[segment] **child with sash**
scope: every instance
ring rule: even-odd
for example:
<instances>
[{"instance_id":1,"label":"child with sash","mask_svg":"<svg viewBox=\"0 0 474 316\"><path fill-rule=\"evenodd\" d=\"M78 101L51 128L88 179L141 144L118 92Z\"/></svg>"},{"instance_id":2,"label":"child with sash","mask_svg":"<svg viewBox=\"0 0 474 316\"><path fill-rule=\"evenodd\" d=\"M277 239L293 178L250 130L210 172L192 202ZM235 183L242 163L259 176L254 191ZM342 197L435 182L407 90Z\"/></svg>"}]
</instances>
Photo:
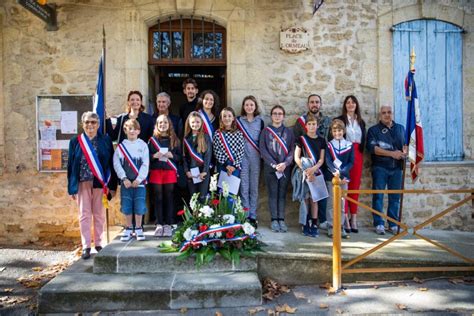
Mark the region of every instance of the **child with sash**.
<instances>
[{"instance_id":1,"label":"child with sash","mask_svg":"<svg viewBox=\"0 0 474 316\"><path fill-rule=\"evenodd\" d=\"M352 142L348 141L344 138L345 130L345 125L343 121L335 118L330 125L330 131L332 134L333 139L327 144L326 159L327 171L333 176L340 176L342 183L340 189L347 190L350 179L350 172L354 162L354 151ZM328 205L326 213L326 216L328 224L328 237L332 238L333 208L333 197L330 193L328 200ZM344 228L345 220L345 202L342 198L341 205L341 224ZM332 181L325 181L328 187L328 191L332 194L333 188ZM342 238L350 238L346 230L342 228Z\"/></svg>"},{"instance_id":2,"label":"child with sash","mask_svg":"<svg viewBox=\"0 0 474 316\"><path fill-rule=\"evenodd\" d=\"M311 182L316 181L316 176L322 175L322 168L324 164L325 155L326 141L317 135L317 130L318 126L317 119L313 114L309 113L306 117L305 128L305 134L298 138L294 154L295 158L295 162L303 174L303 179L302 183L303 187L300 196L300 201L305 207L300 207L300 223L302 226L302 231L303 235L313 237L318 237L319 233L317 225L318 213L318 202L313 200L308 185L305 180Z\"/></svg>"},{"instance_id":3,"label":"child with sash","mask_svg":"<svg viewBox=\"0 0 474 316\"><path fill-rule=\"evenodd\" d=\"M264 127L264 120L259 116L260 112L256 98L250 95L244 98L242 102L241 114L236 121L238 127L243 134L245 139L244 155L242 161L241 176L241 187L240 194L243 207L248 209L248 218L250 222L256 226L257 222L258 191L261 161L259 145L258 146L260 134Z\"/></svg>"},{"instance_id":4,"label":"child with sash","mask_svg":"<svg viewBox=\"0 0 474 316\"><path fill-rule=\"evenodd\" d=\"M129 119L124 123L123 130L127 137L118 145L113 158L114 168L118 177L121 181L121 212L125 215L127 226L120 240L125 242L130 240L134 231L138 241L146 240L142 229L144 228L138 223L142 223L142 216L147 212L146 201L146 191L145 186L147 179L149 168L149 152L147 144L142 140L138 138L140 131L140 125L138 121L134 119ZM132 225L134 215L136 228Z\"/></svg>"},{"instance_id":5,"label":"child with sash","mask_svg":"<svg viewBox=\"0 0 474 316\"><path fill-rule=\"evenodd\" d=\"M90 111L83 113L81 120L84 132L81 134L72 138L69 143L68 162L67 169L68 193L73 199L77 201L79 208L79 218L82 248L82 258L86 259L90 258L91 248L91 232L92 220L94 225L94 244L97 252L102 251L102 236L106 219L105 209L107 206L107 200L115 195L117 184L115 173L112 169L113 145L109 137L98 132L100 124L98 115Z\"/></svg>"},{"instance_id":6,"label":"child with sash","mask_svg":"<svg viewBox=\"0 0 474 316\"><path fill-rule=\"evenodd\" d=\"M203 120L199 112L194 111L189 114L185 124L185 131L183 141L183 166L187 179L189 191L191 196L195 193L199 193L199 198L203 203L208 192L210 176L210 163L212 155L212 142L210 137L204 131L203 124Z\"/></svg>"},{"instance_id":7,"label":"child with sash","mask_svg":"<svg viewBox=\"0 0 474 316\"><path fill-rule=\"evenodd\" d=\"M148 141L148 146L150 157L150 167L149 182L152 188L152 195L154 210L156 221L156 227L154 235L159 237L163 236L168 237L172 235L172 229L171 225L175 225L174 198L174 191L177 181L178 163L181 159L181 152L179 140L175 133L172 122L168 116L162 114L157 117L153 137Z\"/></svg>"},{"instance_id":8,"label":"child with sash","mask_svg":"<svg viewBox=\"0 0 474 316\"><path fill-rule=\"evenodd\" d=\"M268 203L271 216L271 230L275 232L287 232L288 228L285 222L285 206L287 189L290 180L291 166L293 162L294 144L294 136L292 131L283 124L285 116L285 111L282 106L276 105L271 110L271 124L264 129L260 134L259 145L261 156L264 162L264 177L268 191Z\"/></svg>"},{"instance_id":9,"label":"child with sash","mask_svg":"<svg viewBox=\"0 0 474 316\"><path fill-rule=\"evenodd\" d=\"M213 140L213 149L217 164L217 172L224 171L229 175L233 175L240 178L241 165L244 152L245 141L242 132L237 127L235 112L231 107L225 107L220 114L220 128L215 133Z\"/></svg>"}]
</instances>

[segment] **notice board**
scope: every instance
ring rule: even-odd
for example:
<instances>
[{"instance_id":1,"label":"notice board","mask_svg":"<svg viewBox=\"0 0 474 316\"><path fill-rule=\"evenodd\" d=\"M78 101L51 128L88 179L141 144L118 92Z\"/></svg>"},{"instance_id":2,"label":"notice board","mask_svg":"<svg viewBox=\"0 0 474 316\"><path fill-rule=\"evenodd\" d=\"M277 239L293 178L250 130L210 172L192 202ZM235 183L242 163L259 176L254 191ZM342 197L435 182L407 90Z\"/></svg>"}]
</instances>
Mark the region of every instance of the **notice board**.
<instances>
[{"instance_id":1,"label":"notice board","mask_svg":"<svg viewBox=\"0 0 474 316\"><path fill-rule=\"evenodd\" d=\"M43 96L37 96L36 102L37 142L37 152L38 170L44 172L55 172L67 170L67 165L69 142L71 138L83 132L81 121L82 113L93 110L93 95L45 95Z\"/></svg>"}]
</instances>

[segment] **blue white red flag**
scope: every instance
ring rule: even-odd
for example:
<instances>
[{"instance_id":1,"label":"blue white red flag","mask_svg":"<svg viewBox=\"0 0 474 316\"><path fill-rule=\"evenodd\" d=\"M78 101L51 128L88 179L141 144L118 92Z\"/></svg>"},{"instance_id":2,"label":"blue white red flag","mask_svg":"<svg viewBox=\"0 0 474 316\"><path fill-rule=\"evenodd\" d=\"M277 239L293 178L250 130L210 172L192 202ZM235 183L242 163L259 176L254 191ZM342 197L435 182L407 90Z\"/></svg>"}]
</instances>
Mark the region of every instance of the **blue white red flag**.
<instances>
[{"instance_id":1,"label":"blue white red flag","mask_svg":"<svg viewBox=\"0 0 474 316\"><path fill-rule=\"evenodd\" d=\"M98 74L96 90L94 97L93 112L97 113L99 117L100 124L99 133L105 134L105 111L104 96L105 92L104 83L104 55L103 51L100 60Z\"/></svg>"},{"instance_id":2,"label":"blue white red flag","mask_svg":"<svg viewBox=\"0 0 474 316\"><path fill-rule=\"evenodd\" d=\"M419 166L424 157L423 133L420 110L418 101L416 85L414 79L414 71L409 71L409 72L405 80L405 95L408 102L405 145L408 145L408 158L410 162L410 168L412 181L415 182L419 174Z\"/></svg>"}]
</instances>

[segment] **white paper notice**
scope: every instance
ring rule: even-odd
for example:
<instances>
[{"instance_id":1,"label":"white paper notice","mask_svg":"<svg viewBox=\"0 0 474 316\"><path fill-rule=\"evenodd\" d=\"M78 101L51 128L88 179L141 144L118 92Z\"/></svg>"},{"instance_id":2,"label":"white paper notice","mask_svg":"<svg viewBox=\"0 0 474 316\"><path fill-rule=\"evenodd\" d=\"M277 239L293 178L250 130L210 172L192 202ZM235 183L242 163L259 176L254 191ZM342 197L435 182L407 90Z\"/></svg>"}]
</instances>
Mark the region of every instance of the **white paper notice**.
<instances>
[{"instance_id":1,"label":"white paper notice","mask_svg":"<svg viewBox=\"0 0 474 316\"><path fill-rule=\"evenodd\" d=\"M200 177L200 171L198 167L193 167L195 168L191 168L190 171L192 175L192 179L194 184L196 184L202 182L202 179Z\"/></svg>"},{"instance_id":2,"label":"white paper notice","mask_svg":"<svg viewBox=\"0 0 474 316\"><path fill-rule=\"evenodd\" d=\"M219 175L218 182L218 187L222 189L222 183L225 182L227 183L229 188L229 192L232 194L237 195L239 190L241 179L233 175L228 175L226 171L221 171Z\"/></svg>"},{"instance_id":3,"label":"white paper notice","mask_svg":"<svg viewBox=\"0 0 474 316\"><path fill-rule=\"evenodd\" d=\"M159 152L163 154L169 153L168 152L168 148L166 147L162 147ZM167 157L162 157L158 160L165 162L169 160L168 159Z\"/></svg>"},{"instance_id":4,"label":"white paper notice","mask_svg":"<svg viewBox=\"0 0 474 316\"><path fill-rule=\"evenodd\" d=\"M328 197L328 192L324 178L325 177L321 174L315 176L315 180L311 181L310 183L307 179L306 182L308 185L311 195L313 202L316 202L320 200L324 199Z\"/></svg>"},{"instance_id":5,"label":"white paper notice","mask_svg":"<svg viewBox=\"0 0 474 316\"><path fill-rule=\"evenodd\" d=\"M61 133L64 134L77 134L77 111L62 111L61 114Z\"/></svg>"},{"instance_id":6,"label":"white paper notice","mask_svg":"<svg viewBox=\"0 0 474 316\"><path fill-rule=\"evenodd\" d=\"M278 172L275 172L277 179L279 179L284 176L284 173L280 172L276 171Z\"/></svg>"},{"instance_id":7,"label":"white paper notice","mask_svg":"<svg viewBox=\"0 0 474 316\"><path fill-rule=\"evenodd\" d=\"M342 162L337 158L336 158L333 163L334 163L334 165L337 169L341 169L340 168L342 164Z\"/></svg>"}]
</instances>

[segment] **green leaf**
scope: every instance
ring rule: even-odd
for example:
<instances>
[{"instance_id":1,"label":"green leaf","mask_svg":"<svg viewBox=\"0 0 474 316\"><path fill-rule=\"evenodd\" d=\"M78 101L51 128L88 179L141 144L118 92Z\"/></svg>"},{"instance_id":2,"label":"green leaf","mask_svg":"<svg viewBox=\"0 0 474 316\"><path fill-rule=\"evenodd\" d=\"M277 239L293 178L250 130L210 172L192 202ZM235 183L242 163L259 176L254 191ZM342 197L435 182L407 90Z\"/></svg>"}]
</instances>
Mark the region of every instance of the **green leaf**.
<instances>
[{"instance_id":1,"label":"green leaf","mask_svg":"<svg viewBox=\"0 0 474 316\"><path fill-rule=\"evenodd\" d=\"M227 249L223 248L219 250L219 254L224 258L229 261L232 261L232 258L229 250Z\"/></svg>"},{"instance_id":2,"label":"green leaf","mask_svg":"<svg viewBox=\"0 0 474 316\"><path fill-rule=\"evenodd\" d=\"M203 265L204 261L204 252L201 250L196 253L196 259L195 263L197 267L199 267Z\"/></svg>"},{"instance_id":3,"label":"green leaf","mask_svg":"<svg viewBox=\"0 0 474 316\"><path fill-rule=\"evenodd\" d=\"M240 261L240 251L237 249L233 249L231 254L232 256L232 261L233 261L235 265L239 265Z\"/></svg>"},{"instance_id":4,"label":"green leaf","mask_svg":"<svg viewBox=\"0 0 474 316\"><path fill-rule=\"evenodd\" d=\"M191 248L188 248L188 249L181 253L177 258L177 260L181 260L181 261L186 259L189 258L192 253L192 252Z\"/></svg>"}]
</instances>

